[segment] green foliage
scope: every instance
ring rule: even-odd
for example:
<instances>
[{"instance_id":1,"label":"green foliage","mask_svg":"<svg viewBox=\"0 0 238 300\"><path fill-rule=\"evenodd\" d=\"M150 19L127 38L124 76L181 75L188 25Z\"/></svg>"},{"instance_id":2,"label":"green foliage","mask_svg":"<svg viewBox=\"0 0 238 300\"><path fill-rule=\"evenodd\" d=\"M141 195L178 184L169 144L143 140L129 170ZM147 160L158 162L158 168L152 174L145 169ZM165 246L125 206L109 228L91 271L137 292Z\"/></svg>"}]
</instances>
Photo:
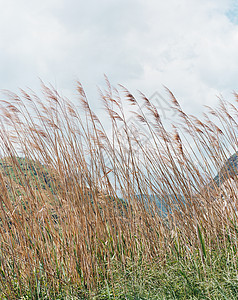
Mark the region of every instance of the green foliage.
<instances>
[{"instance_id":1,"label":"green foliage","mask_svg":"<svg viewBox=\"0 0 238 300\"><path fill-rule=\"evenodd\" d=\"M10 188L12 183L9 181L12 180L19 188L24 185L28 184L32 185L35 189L41 188L45 190L47 186L53 193L53 188L55 184L53 176L49 172L46 167L39 162L35 161L36 160L27 159L23 157L14 157L17 161L17 163L13 161L10 157L5 157L0 159L0 171L3 175L6 181L6 185Z\"/></svg>"}]
</instances>

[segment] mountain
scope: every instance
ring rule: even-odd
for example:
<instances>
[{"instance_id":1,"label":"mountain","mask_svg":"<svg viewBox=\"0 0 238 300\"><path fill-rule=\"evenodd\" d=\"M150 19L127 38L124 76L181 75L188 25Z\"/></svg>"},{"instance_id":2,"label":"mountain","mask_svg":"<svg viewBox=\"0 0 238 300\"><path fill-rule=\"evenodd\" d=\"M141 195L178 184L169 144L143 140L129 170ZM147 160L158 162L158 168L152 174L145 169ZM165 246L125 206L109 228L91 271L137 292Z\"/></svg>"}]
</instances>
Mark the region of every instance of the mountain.
<instances>
[{"instance_id":1,"label":"mountain","mask_svg":"<svg viewBox=\"0 0 238 300\"><path fill-rule=\"evenodd\" d=\"M214 182L216 183L219 188L224 182L225 181L230 178L234 179L238 174L238 151L231 156L229 158L224 164L220 171L218 173L214 178Z\"/></svg>"},{"instance_id":2,"label":"mountain","mask_svg":"<svg viewBox=\"0 0 238 300\"><path fill-rule=\"evenodd\" d=\"M36 189L40 188L45 189L48 187L53 193L54 180L48 169L38 161L32 160L25 158L19 157L15 157L16 162L12 163L12 158L8 157L0 158L0 171L7 188L10 190L13 186L17 188L17 190L22 190L23 185L27 184L27 179L29 184Z\"/></svg>"}]
</instances>

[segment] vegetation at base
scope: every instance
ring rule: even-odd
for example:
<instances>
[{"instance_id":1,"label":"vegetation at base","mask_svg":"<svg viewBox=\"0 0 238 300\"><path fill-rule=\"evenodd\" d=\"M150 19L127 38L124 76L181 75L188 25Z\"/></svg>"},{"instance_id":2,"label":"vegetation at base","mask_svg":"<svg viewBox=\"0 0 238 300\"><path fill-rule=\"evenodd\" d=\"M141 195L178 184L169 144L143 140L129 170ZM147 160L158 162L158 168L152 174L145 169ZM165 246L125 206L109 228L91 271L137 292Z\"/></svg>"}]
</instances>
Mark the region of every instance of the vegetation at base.
<instances>
[{"instance_id":1,"label":"vegetation at base","mask_svg":"<svg viewBox=\"0 0 238 300\"><path fill-rule=\"evenodd\" d=\"M91 109L81 84L77 88L81 107L77 108L68 100L63 98L52 88L42 85L43 99L31 92L21 91L21 96L8 92L8 100L0 100L0 147L2 155L0 162L0 299L197 299L237 299L238 289L238 239L237 206L238 185L237 174L237 109L238 95L234 94L235 102L231 103L220 100L219 108L210 108L203 121L184 112L173 94L168 90L171 100L171 107L180 117L179 123L166 129L156 108L144 95L140 95L143 105L128 91L122 86L120 92L110 86L106 79L108 87L101 95L108 118L111 122L112 136L108 135L99 119ZM128 105L135 109L135 124L128 124L124 116ZM143 138L143 125L151 135L145 144Z\"/></svg>"}]
</instances>

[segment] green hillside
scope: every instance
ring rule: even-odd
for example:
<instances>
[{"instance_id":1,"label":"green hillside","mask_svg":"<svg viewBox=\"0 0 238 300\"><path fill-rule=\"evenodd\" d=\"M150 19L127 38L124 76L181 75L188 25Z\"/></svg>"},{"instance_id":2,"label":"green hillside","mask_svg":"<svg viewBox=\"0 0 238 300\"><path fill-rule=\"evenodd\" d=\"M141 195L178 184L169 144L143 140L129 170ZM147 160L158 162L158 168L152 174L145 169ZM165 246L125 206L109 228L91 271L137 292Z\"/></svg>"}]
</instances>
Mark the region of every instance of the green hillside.
<instances>
[{"instance_id":1,"label":"green hillside","mask_svg":"<svg viewBox=\"0 0 238 300\"><path fill-rule=\"evenodd\" d=\"M13 185L19 189L24 186L28 184L32 187L36 189L45 189L49 188L53 192L54 181L52 175L50 175L49 170L43 165L38 161L36 161L21 157L15 157L16 163L12 161L12 158L6 157L0 159L0 171L4 179L5 184L9 190Z\"/></svg>"}]
</instances>

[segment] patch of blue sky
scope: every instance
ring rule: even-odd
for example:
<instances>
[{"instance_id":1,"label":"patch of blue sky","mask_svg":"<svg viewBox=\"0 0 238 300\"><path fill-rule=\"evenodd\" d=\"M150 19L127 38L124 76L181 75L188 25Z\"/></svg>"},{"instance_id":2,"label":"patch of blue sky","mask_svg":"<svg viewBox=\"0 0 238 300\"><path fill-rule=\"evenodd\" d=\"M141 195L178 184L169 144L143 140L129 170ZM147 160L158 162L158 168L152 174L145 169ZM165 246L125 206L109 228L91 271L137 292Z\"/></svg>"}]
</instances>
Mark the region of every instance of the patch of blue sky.
<instances>
[{"instance_id":1,"label":"patch of blue sky","mask_svg":"<svg viewBox=\"0 0 238 300\"><path fill-rule=\"evenodd\" d=\"M226 14L229 19L232 23L234 23L238 25L238 0L233 0L229 10L228 10Z\"/></svg>"}]
</instances>

